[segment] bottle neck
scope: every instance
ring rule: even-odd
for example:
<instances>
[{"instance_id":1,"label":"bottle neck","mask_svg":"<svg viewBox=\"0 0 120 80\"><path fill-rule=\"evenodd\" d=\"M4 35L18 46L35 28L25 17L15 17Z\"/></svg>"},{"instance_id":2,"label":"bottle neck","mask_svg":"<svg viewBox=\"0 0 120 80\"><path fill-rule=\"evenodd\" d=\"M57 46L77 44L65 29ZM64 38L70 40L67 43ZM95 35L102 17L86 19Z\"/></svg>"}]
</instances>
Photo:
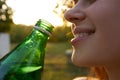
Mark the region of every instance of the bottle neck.
<instances>
[{"instance_id":1,"label":"bottle neck","mask_svg":"<svg viewBox=\"0 0 120 80\"><path fill-rule=\"evenodd\" d=\"M42 32L37 29L33 29L33 30L30 36L31 36L30 39L32 41L36 42L36 44L38 40L39 42L39 40L43 42L41 43L46 43L48 39L49 35L46 34Z\"/></svg>"},{"instance_id":2,"label":"bottle neck","mask_svg":"<svg viewBox=\"0 0 120 80\"><path fill-rule=\"evenodd\" d=\"M39 31L44 33L50 36L51 36L51 33L45 29L42 28L38 26L34 26L35 29L39 30Z\"/></svg>"}]
</instances>

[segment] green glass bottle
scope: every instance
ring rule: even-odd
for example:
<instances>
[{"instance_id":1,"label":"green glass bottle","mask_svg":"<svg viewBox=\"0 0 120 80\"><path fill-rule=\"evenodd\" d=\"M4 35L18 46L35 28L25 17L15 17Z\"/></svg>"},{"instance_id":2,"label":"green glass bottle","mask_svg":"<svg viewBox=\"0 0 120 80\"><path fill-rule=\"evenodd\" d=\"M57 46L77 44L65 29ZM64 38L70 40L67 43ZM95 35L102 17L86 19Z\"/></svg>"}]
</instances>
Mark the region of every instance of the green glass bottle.
<instances>
[{"instance_id":1,"label":"green glass bottle","mask_svg":"<svg viewBox=\"0 0 120 80\"><path fill-rule=\"evenodd\" d=\"M30 35L23 40L20 44L9 53L0 60L0 80L41 80L41 74L43 70L44 64L45 49L47 41L49 37L50 36L53 29L53 25L48 22L42 19L40 19L36 24L32 31Z\"/></svg>"}]
</instances>

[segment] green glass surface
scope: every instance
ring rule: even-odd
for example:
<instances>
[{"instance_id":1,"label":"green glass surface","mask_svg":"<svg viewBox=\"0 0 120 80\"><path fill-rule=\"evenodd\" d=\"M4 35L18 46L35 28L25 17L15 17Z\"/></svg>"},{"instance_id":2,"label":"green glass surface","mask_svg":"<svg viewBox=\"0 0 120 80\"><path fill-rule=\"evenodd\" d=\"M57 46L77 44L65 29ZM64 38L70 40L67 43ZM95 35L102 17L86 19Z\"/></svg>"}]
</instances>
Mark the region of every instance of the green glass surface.
<instances>
[{"instance_id":1,"label":"green glass surface","mask_svg":"<svg viewBox=\"0 0 120 80\"><path fill-rule=\"evenodd\" d=\"M49 37L49 35L47 35L47 34L36 29L33 29L30 35L25 38L17 47L5 56L0 60L0 80L41 80L41 76L43 69L44 65L45 49L47 41ZM37 26L47 30L47 31L52 32L53 26L49 23L47 21L43 20L40 19L36 24L35 26Z\"/></svg>"}]
</instances>

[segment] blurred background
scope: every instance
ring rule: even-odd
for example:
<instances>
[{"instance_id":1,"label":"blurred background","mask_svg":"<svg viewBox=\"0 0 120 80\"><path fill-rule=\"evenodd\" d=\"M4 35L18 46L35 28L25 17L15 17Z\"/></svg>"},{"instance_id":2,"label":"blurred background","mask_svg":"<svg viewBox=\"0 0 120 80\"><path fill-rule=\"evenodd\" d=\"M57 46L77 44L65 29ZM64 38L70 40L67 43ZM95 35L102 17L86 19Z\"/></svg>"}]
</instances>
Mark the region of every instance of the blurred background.
<instances>
[{"instance_id":1,"label":"blurred background","mask_svg":"<svg viewBox=\"0 0 120 80\"><path fill-rule=\"evenodd\" d=\"M70 43L70 39L73 37L70 26L71 24L64 19L64 13L73 6L73 4L72 0L0 0L0 57L2 57L7 53L17 46L26 36L28 36L33 28L33 27L38 19L42 18L52 23L55 27L53 33L48 42L46 49L45 64L44 73L42 79L43 80L71 80L76 77L81 76L85 76L88 74L89 70L88 68L84 67L78 67L72 64L71 59L72 47Z\"/></svg>"}]
</instances>

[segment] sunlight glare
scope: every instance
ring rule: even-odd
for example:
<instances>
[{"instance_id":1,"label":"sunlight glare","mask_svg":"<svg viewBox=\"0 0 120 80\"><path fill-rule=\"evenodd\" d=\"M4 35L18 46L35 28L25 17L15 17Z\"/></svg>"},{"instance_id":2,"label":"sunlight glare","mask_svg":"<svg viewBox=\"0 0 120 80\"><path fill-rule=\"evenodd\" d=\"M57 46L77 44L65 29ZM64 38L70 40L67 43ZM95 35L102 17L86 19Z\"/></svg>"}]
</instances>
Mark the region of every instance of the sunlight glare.
<instances>
[{"instance_id":1,"label":"sunlight glare","mask_svg":"<svg viewBox=\"0 0 120 80\"><path fill-rule=\"evenodd\" d=\"M56 2L59 0L7 0L7 4L14 10L13 19L14 23L17 24L33 25L35 24L38 19L42 18L47 20L52 23L52 24L56 26L57 25L61 25L63 24L62 19L58 17L54 12L53 14L53 10L56 4Z\"/></svg>"}]
</instances>

